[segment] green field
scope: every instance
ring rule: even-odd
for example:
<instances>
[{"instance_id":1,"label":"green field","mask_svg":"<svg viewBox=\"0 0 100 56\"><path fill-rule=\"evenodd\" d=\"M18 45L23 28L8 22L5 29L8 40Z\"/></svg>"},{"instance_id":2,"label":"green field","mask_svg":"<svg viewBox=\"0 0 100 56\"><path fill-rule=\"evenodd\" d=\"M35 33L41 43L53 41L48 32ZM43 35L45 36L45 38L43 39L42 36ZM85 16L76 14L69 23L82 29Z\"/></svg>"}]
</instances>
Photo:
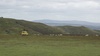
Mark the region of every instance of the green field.
<instances>
[{"instance_id":1,"label":"green field","mask_svg":"<svg viewBox=\"0 0 100 56\"><path fill-rule=\"evenodd\" d=\"M61 36L63 37L57 36L25 36L11 35L12 36L8 35L0 35L0 56L100 56L100 37L83 37L79 36L81 37L77 36L76 37L74 36Z\"/></svg>"}]
</instances>

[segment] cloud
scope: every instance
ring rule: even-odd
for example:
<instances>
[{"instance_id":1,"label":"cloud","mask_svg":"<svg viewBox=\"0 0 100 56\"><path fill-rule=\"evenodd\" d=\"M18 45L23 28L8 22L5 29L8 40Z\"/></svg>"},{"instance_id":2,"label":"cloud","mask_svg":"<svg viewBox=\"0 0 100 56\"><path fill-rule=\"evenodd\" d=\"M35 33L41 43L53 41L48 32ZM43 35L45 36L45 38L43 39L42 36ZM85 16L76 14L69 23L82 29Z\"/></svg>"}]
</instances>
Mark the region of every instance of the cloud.
<instances>
[{"instance_id":1,"label":"cloud","mask_svg":"<svg viewBox=\"0 0 100 56\"><path fill-rule=\"evenodd\" d=\"M100 4L98 2L90 1L86 1L82 2L70 2L66 5L69 7L71 7L79 9L89 9L96 8L100 7Z\"/></svg>"},{"instance_id":2,"label":"cloud","mask_svg":"<svg viewBox=\"0 0 100 56\"><path fill-rule=\"evenodd\" d=\"M25 17L25 20L33 20L33 18L36 19L43 19L47 18L50 19L65 20L82 20L91 21L91 18L93 19L92 21L98 21L100 17L99 14L100 16L100 0L0 0L0 14L1 16L10 17L18 18L22 18L24 19Z\"/></svg>"},{"instance_id":3,"label":"cloud","mask_svg":"<svg viewBox=\"0 0 100 56\"><path fill-rule=\"evenodd\" d=\"M35 1L36 0L1 0L0 5L4 6L8 6L9 7L10 6L15 7L13 6L21 8L26 8L39 9L44 9L42 8L47 9L55 9L53 10L57 9L55 10L62 9L71 9L69 8L74 9L86 9L91 8L89 9L96 8L100 7L100 2L99 2L92 0L41 0L43 1L39 0ZM64 3L64 1L65 1L65 2Z\"/></svg>"}]
</instances>

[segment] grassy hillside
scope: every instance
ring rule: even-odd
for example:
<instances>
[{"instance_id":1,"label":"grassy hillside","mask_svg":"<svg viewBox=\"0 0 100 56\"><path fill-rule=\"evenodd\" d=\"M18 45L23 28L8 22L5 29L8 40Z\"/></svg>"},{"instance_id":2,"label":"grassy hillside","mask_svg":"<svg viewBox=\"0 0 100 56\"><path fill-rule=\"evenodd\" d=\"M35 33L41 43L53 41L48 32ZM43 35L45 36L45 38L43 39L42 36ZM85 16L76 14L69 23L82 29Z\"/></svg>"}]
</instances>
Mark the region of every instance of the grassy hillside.
<instances>
[{"instance_id":1,"label":"grassy hillside","mask_svg":"<svg viewBox=\"0 0 100 56\"><path fill-rule=\"evenodd\" d=\"M57 29L57 28L45 25L45 24L40 23L32 22L21 20L17 20L9 18L0 18L0 34L20 34L20 32L24 29L26 29L30 34L34 34L38 33L41 34L45 34L58 33L62 33L62 31Z\"/></svg>"},{"instance_id":2,"label":"grassy hillside","mask_svg":"<svg viewBox=\"0 0 100 56\"><path fill-rule=\"evenodd\" d=\"M17 20L9 18L2 18L1 16L0 21L0 34L20 34L23 29L27 30L29 33L30 34L57 34L61 33L66 34L70 33L71 34L91 34L91 35L95 34L99 34L100 32L98 31L92 30L83 26L78 27L72 26L62 26L54 27L46 25L41 23L33 22L22 20Z\"/></svg>"},{"instance_id":3,"label":"grassy hillside","mask_svg":"<svg viewBox=\"0 0 100 56\"><path fill-rule=\"evenodd\" d=\"M85 27L83 26L58 26L59 28L63 30L66 34L91 34L91 35L95 34L99 34L100 33L96 31Z\"/></svg>"},{"instance_id":4,"label":"grassy hillside","mask_svg":"<svg viewBox=\"0 0 100 56\"><path fill-rule=\"evenodd\" d=\"M96 31L100 33L100 30L94 30Z\"/></svg>"}]
</instances>

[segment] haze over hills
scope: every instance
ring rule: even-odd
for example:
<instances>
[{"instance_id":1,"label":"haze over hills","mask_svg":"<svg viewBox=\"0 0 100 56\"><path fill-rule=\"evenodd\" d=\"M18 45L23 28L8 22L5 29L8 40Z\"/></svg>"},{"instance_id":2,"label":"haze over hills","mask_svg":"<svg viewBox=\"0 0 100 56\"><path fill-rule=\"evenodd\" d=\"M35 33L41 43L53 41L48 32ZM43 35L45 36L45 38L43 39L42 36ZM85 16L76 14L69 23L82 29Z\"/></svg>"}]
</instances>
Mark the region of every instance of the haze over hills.
<instances>
[{"instance_id":1,"label":"haze over hills","mask_svg":"<svg viewBox=\"0 0 100 56\"><path fill-rule=\"evenodd\" d=\"M34 20L34 22L39 22L52 26L64 26L68 25L73 26L83 26L96 30L100 30L100 23L96 23L83 21L78 21L74 20L70 21L64 21L52 20Z\"/></svg>"}]
</instances>

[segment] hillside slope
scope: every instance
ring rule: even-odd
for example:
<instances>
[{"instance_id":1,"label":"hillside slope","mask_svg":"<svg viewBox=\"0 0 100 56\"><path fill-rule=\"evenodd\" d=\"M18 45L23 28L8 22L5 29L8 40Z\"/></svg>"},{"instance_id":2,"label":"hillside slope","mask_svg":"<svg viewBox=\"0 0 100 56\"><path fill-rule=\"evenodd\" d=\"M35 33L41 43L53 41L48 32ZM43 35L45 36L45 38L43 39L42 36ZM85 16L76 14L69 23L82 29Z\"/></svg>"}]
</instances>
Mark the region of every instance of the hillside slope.
<instances>
[{"instance_id":1,"label":"hillside slope","mask_svg":"<svg viewBox=\"0 0 100 56\"><path fill-rule=\"evenodd\" d=\"M31 34L38 34L36 33L43 34L47 34L56 33L54 34L58 33L62 33L62 31L54 27L48 26L44 24L40 23L32 22L21 20L17 20L9 18L0 18L0 34L20 34L20 32L24 29L25 29Z\"/></svg>"},{"instance_id":2,"label":"hillside slope","mask_svg":"<svg viewBox=\"0 0 100 56\"><path fill-rule=\"evenodd\" d=\"M22 20L17 20L9 18L0 18L0 34L20 34L21 32L21 30L22 32L24 28L26 30L30 33L28 34L45 34L43 35L48 34L62 34L60 33L67 34L92 34L90 35L96 34L100 34L100 32L98 31L93 30L85 27L83 26L59 26L55 27L46 25L41 23L33 22Z\"/></svg>"},{"instance_id":3,"label":"hillside slope","mask_svg":"<svg viewBox=\"0 0 100 56\"><path fill-rule=\"evenodd\" d=\"M96 34L100 34L100 32L98 32L94 30L87 28L83 26L57 26L65 32L65 34L84 34L82 35L88 34L92 34L90 35Z\"/></svg>"},{"instance_id":4,"label":"hillside slope","mask_svg":"<svg viewBox=\"0 0 100 56\"><path fill-rule=\"evenodd\" d=\"M34 20L34 22L39 22L52 26L64 26L68 25L73 26L84 26L94 30L100 30L100 23L96 23L84 21L80 21L74 20L69 21L63 20L65 21L53 20Z\"/></svg>"}]
</instances>

